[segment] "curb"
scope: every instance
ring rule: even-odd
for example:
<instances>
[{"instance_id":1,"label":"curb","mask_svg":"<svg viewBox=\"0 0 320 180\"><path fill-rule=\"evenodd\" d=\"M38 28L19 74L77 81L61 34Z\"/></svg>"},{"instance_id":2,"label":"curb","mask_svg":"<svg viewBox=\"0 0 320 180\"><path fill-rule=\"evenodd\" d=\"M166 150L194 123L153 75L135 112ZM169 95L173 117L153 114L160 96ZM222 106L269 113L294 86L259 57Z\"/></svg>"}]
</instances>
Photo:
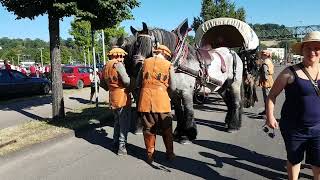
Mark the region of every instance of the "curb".
<instances>
[{"instance_id":1,"label":"curb","mask_svg":"<svg viewBox=\"0 0 320 180\"><path fill-rule=\"evenodd\" d=\"M80 131L89 130L89 129L94 127L94 125L92 124L86 124L88 125L84 125L84 126L74 130L70 129L70 131L66 133L62 134L50 139L34 144L30 145L13 152L0 156L0 158L1 166L11 161L17 160L26 156L33 153L34 151L38 151L49 146L52 146L57 144L61 142L62 141L75 137L76 132ZM101 115L95 119L98 121L101 122L101 120L106 119L111 117L109 113Z\"/></svg>"}]
</instances>

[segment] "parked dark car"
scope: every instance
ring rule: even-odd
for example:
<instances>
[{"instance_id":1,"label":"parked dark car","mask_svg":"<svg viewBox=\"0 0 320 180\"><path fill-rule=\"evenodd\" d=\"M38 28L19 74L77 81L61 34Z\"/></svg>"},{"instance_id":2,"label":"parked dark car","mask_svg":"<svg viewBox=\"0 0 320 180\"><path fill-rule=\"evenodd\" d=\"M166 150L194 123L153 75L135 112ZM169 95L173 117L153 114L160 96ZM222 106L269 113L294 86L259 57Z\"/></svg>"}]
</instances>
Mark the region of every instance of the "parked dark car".
<instances>
[{"instance_id":1,"label":"parked dark car","mask_svg":"<svg viewBox=\"0 0 320 180\"><path fill-rule=\"evenodd\" d=\"M64 87L75 87L79 89L83 88L85 86L90 86L91 82L89 76L90 76L91 68L86 66L63 66L62 69L62 82Z\"/></svg>"},{"instance_id":2,"label":"parked dark car","mask_svg":"<svg viewBox=\"0 0 320 180\"><path fill-rule=\"evenodd\" d=\"M0 70L0 97L19 96L35 94L47 94L50 92L51 88L51 82L46 79L41 78L29 77L18 71L14 70L6 70L2 69L4 70Z\"/></svg>"}]
</instances>

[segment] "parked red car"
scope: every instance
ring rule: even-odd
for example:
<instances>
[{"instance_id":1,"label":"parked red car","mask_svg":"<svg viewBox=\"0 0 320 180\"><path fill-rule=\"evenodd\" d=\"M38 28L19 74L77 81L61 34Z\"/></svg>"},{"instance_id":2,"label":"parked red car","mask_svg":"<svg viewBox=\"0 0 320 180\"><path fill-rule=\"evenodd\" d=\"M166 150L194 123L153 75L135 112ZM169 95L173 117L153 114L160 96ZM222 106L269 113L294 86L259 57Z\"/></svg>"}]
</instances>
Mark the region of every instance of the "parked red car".
<instances>
[{"instance_id":1,"label":"parked red car","mask_svg":"<svg viewBox=\"0 0 320 180\"><path fill-rule=\"evenodd\" d=\"M64 87L75 87L79 89L83 88L85 86L90 86L91 83L89 78L90 74L91 70L92 71L90 67L82 66L63 66L62 69L62 83Z\"/></svg>"}]
</instances>

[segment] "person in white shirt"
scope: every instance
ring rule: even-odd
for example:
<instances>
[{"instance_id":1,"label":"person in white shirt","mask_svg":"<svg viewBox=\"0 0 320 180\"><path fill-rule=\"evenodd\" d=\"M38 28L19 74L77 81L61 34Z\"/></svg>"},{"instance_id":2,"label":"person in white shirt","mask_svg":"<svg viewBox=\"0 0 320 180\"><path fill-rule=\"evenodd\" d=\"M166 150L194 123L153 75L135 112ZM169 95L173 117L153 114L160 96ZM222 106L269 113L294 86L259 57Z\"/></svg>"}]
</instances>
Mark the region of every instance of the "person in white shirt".
<instances>
[{"instance_id":1,"label":"person in white shirt","mask_svg":"<svg viewBox=\"0 0 320 180\"><path fill-rule=\"evenodd\" d=\"M95 85L94 76L94 72L93 70L90 74L89 79L90 77L91 85L90 98L90 102L93 103L95 102L93 101L92 100L92 99L95 93ZM99 70L95 69L97 76L96 74L97 82L97 89L99 93L99 89L100 79L98 75L98 71Z\"/></svg>"}]
</instances>

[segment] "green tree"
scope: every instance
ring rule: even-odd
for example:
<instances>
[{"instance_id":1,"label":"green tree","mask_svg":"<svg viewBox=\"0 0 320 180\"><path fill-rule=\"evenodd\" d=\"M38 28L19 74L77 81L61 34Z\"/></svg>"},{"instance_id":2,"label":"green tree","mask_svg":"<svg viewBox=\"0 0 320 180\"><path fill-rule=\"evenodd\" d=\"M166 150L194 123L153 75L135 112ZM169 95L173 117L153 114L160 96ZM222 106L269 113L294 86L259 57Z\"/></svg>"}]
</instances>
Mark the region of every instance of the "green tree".
<instances>
[{"instance_id":1,"label":"green tree","mask_svg":"<svg viewBox=\"0 0 320 180\"><path fill-rule=\"evenodd\" d=\"M192 36L188 35L186 40L188 41L190 45L194 45L194 36Z\"/></svg>"},{"instance_id":2,"label":"green tree","mask_svg":"<svg viewBox=\"0 0 320 180\"><path fill-rule=\"evenodd\" d=\"M114 27L104 29L105 37L105 42L110 42L112 38L118 38L127 36L127 35L125 31L124 27L120 27L118 23L117 25L113 26ZM109 43L107 43L107 47L105 48L109 49L112 47L109 47Z\"/></svg>"},{"instance_id":3,"label":"green tree","mask_svg":"<svg viewBox=\"0 0 320 180\"><path fill-rule=\"evenodd\" d=\"M73 20L71 23L71 29L69 30L69 34L73 36L76 45L81 48L89 48L90 46L90 45L91 27L90 22L86 21L79 21Z\"/></svg>"},{"instance_id":4,"label":"green tree","mask_svg":"<svg viewBox=\"0 0 320 180\"><path fill-rule=\"evenodd\" d=\"M33 60L38 63L42 62L41 61L41 55L39 47L40 48L44 48L42 51L42 55L43 63L46 64L50 64L50 52L49 43L45 41L38 39L32 40L28 38L24 39L10 39L6 37L2 38L0 38L0 45L2 48L0 51L0 59L7 59L11 61L14 60L15 64L17 64L18 54L20 62L27 59ZM61 38L61 47L62 51L67 51L61 53L66 54L68 55L63 55L62 60L63 63L69 63L70 55L74 61L80 59L79 49L75 47L74 42L71 38L69 38L65 40Z\"/></svg>"},{"instance_id":5,"label":"green tree","mask_svg":"<svg viewBox=\"0 0 320 180\"><path fill-rule=\"evenodd\" d=\"M127 0L125 1L111 0L107 2L101 3L101 0L96 0L98 1L91 2L85 6L86 10L89 12L93 14L93 16L83 15L77 16L78 18L77 20L90 22L91 28L91 39L92 51L94 50L95 40L95 31L100 30L108 28L112 28L114 27L122 21L128 19L133 19L133 17L130 10L138 6L139 6L139 2L136 0Z\"/></svg>"},{"instance_id":6,"label":"green tree","mask_svg":"<svg viewBox=\"0 0 320 180\"><path fill-rule=\"evenodd\" d=\"M194 17L192 28L193 28L195 32L201 24L206 21L212 19L222 17L226 17L235 18L240 20L245 21L246 15L245 9L243 8L236 9L234 2L230 2L229 0L202 0L202 4L200 16L198 17Z\"/></svg>"},{"instance_id":7,"label":"green tree","mask_svg":"<svg viewBox=\"0 0 320 180\"><path fill-rule=\"evenodd\" d=\"M34 0L0 0L1 4L9 11L17 15L17 19L26 18L33 19L39 15L48 14L50 43L50 55L52 70L52 81L53 79L52 88L52 107L53 119L58 119L65 116L62 86L61 65L60 39L59 24L59 20L64 17L74 15L90 21L94 30L113 26L122 20L132 16L130 10L138 5L138 1L134 0L119 1L111 0L97 0L91 1L75 0L56 0L52 1Z\"/></svg>"}]
</instances>

